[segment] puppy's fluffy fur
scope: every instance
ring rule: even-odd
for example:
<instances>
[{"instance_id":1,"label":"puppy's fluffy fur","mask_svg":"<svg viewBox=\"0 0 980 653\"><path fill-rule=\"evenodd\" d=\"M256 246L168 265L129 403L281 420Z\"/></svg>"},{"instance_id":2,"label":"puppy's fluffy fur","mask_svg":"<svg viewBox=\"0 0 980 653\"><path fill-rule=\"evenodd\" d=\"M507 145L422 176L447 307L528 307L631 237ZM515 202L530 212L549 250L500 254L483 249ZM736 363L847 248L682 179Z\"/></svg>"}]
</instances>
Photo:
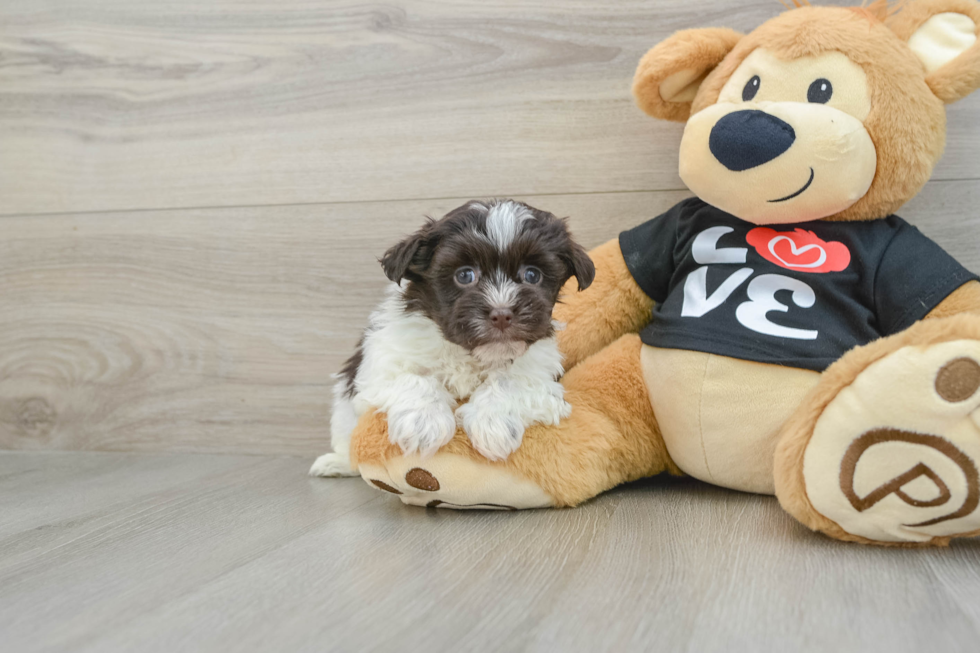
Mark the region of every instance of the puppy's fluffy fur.
<instances>
[{"instance_id":1,"label":"puppy's fluffy fur","mask_svg":"<svg viewBox=\"0 0 980 653\"><path fill-rule=\"evenodd\" d=\"M476 449L489 460L502 460L519 447L525 428L534 423L556 424L571 413L558 380L564 371L551 315L563 284L574 275L581 291L593 281L595 267L583 248L573 241L563 220L512 199L487 202L472 201L424 227L388 251L381 262L387 276L395 283L373 315L354 356L347 362L334 389L331 441L334 452L318 458L309 473L320 476L353 475L349 459L349 438L360 415L371 408L387 413L390 440L407 452L429 456L451 440L458 424L464 428Z\"/></svg>"}]
</instances>

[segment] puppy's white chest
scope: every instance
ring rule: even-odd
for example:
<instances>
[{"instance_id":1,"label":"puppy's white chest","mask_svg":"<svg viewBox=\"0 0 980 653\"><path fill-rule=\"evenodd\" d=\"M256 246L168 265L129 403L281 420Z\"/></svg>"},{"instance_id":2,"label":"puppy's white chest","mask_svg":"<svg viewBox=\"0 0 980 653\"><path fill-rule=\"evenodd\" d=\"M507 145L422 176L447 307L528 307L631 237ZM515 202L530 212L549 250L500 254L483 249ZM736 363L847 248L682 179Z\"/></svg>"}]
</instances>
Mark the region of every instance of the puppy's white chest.
<instances>
[{"instance_id":1,"label":"puppy's white chest","mask_svg":"<svg viewBox=\"0 0 980 653\"><path fill-rule=\"evenodd\" d=\"M467 398L487 379L487 370L485 366L481 365L470 356L465 355L459 356L454 356L452 360L446 361L446 365L436 373L447 390L459 401Z\"/></svg>"}]
</instances>

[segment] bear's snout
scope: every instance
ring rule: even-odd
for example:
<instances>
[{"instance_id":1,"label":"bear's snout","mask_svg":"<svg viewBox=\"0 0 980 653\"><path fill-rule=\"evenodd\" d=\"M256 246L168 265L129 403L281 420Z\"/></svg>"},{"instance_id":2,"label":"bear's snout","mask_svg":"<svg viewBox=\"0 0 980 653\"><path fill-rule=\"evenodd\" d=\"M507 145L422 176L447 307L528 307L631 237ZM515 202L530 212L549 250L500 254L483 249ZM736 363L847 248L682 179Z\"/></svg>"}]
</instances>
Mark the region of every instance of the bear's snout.
<instances>
[{"instance_id":1,"label":"bear's snout","mask_svg":"<svg viewBox=\"0 0 980 653\"><path fill-rule=\"evenodd\" d=\"M742 110L730 113L720 118L711 130L709 140L709 149L716 159L731 171L744 171L764 164L774 159L789 149L797 138L791 125L775 116L759 110Z\"/></svg>"}]
</instances>

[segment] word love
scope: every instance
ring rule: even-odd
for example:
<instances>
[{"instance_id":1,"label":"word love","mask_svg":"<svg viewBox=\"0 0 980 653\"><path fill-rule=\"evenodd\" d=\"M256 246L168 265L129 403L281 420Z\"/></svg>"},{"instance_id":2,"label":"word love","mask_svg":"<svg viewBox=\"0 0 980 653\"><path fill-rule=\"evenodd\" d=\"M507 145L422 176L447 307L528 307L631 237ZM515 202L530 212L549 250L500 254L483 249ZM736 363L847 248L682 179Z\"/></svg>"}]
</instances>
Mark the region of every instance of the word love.
<instances>
[{"instance_id":1,"label":"word love","mask_svg":"<svg viewBox=\"0 0 980 653\"><path fill-rule=\"evenodd\" d=\"M709 295L707 291L707 275L711 264L746 264L748 248L740 247L717 248L719 238L735 230L731 227L719 226L702 231L692 243L692 257L701 266L689 274L685 281L681 317L700 318L725 303L735 291L748 281L756 272L751 267L742 267L733 273ZM790 307L775 298L778 291L789 291L791 300L797 308L810 308L816 303L816 296L811 286L802 281L779 274L762 274L751 279L746 290L748 300L739 304L735 311L735 319L744 327L758 333L777 337L802 340L816 340L820 331L789 327L774 323L767 317L770 312L788 312ZM759 227L747 233L746 240L767 261L785 269L816 273L836 272L846 269L850 262L850 251L840 242L825 242L812 233L798 229L794 232L780 233L772 229Z\"/></svg>"}]
</instances>

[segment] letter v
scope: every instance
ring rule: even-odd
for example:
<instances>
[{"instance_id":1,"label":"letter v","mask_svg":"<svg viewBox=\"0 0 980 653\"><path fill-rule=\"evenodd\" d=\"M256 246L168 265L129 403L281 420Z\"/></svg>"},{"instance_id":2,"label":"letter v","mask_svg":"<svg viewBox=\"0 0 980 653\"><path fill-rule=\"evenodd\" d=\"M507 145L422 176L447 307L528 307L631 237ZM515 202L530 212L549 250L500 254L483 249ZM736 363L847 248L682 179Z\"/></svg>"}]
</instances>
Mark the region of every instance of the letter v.
<instances>
[{"instance_id":1,"label":"letter v","mask_svg":"<svg viewBox=\"0 0 980 653\"><path fill-rule=\"evenodd\" d=\"M684 287L684 296L681 314L682 317L701 317L726 301L731 294L753 274L752 268L741 268L729 276L709 297L707 293L707 271L709 266L703 266L688 275Z\"/></svg>"}]
</instances>

